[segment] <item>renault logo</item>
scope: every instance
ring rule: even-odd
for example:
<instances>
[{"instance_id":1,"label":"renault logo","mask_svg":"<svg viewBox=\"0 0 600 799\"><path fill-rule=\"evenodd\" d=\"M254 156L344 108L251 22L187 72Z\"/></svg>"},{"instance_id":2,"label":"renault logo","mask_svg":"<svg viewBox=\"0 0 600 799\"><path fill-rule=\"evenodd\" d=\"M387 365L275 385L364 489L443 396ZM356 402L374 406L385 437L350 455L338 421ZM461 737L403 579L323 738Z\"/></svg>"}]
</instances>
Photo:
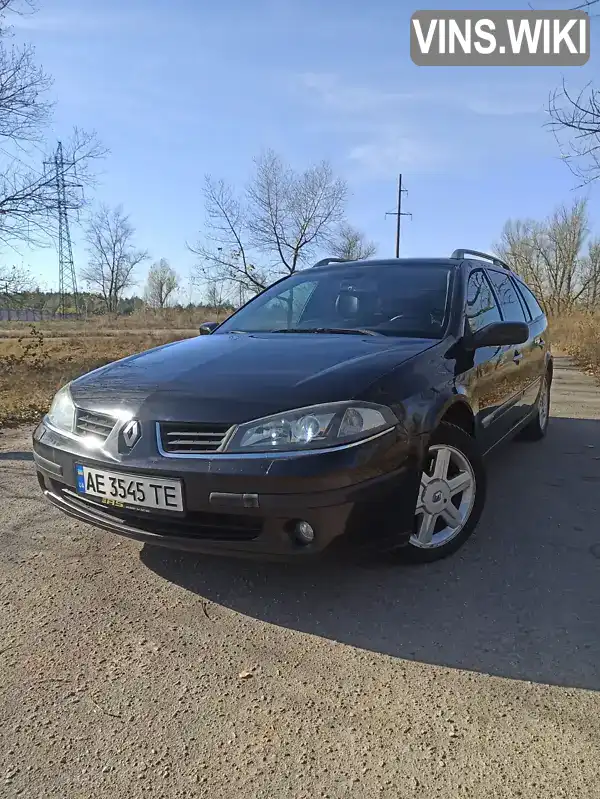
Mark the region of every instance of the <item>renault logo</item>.
<instances>
[{"instance_id":1,"label":"renault logo","mask_svg":"<svg viewBox=\"0 0 600 799\"><path fill-rule=\"evenodd\" d=\"M123 441L128 448L132 449L140 438L141 436L141 428L140 423L136 420L131 420L123 427L122 432Z\"/></svg>"}]
</instances>

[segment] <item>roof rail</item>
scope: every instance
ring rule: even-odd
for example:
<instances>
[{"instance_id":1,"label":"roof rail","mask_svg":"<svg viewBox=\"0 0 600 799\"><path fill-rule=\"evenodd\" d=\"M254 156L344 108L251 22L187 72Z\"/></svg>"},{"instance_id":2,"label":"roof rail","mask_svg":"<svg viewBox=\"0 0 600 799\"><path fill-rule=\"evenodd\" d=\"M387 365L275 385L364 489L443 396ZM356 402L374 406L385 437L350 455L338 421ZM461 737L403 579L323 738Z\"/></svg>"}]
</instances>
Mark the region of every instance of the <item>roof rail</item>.
<instances>
[{"instance_id":1,"label":"roof rail","mask_svg":"<svg viewBox=\"0 0 600 799\"><path fill-rule=\"evenodd\" d=\"M512 271L509 265L495 256L479 251L467 249L457 249L452 253L451 258L453 259L462 260L468 255L473 255L491 261L494 265L499 266L509 271Z\"/></svg>"},{"instance_id":2,"label":"roof rail","mask_svg":"<svg viewBox=\"0 0 600 799\"><path fill-rule=\"evenodd\" d=\"M314 264L313 268L327 265L331 263L341 263L348 262L349 259L344 258L328 257L330 258L325 258Z\"/></svg>"}]
</instances>

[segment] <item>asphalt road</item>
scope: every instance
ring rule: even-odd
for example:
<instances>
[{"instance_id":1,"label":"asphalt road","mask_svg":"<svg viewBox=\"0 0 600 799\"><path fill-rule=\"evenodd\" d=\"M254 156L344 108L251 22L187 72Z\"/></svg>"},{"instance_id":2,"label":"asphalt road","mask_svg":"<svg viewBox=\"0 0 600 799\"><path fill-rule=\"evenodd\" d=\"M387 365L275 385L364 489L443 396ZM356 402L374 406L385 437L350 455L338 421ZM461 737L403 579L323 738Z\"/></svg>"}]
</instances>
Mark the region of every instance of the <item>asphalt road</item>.
<instances>
[{"instance_id":1,"label":"asphalt road","mask_svg":"<svg viewBox=\"0 0 600 799\"><path fill-rule=\"evenodd\" d=\"M537 799L600 797L600 387L559 358L553 394L551 429L544 443L510 443L490 461L490 499L478 532L459 555L436 565L417 567L299 567L197 558L139 546L69 520L41 501L30 458L28 429L3 432L0 449L0 795L70 799L149 797L272 798L337 797L529 797Z\"/></svg>"}]
</instances>

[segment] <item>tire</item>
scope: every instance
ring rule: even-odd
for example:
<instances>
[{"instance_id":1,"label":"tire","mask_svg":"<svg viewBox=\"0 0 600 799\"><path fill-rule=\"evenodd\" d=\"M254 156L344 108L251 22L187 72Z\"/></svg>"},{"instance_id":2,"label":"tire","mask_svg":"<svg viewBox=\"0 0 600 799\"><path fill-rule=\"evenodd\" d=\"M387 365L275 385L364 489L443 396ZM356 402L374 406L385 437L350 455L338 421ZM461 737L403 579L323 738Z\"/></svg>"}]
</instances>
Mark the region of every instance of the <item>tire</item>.
<instances>
[{"instance_id":1,"label":"tire","mask_svg":"<svg viewBox=\"0 0 600 799\"><path fill-rule=\"evenodd\" d=\"M532 418L522 430L517 438L528 441L538 441L544 438L547 433L550 415L551 378L548 371L544 376L536 402L536 409Z\"/></svg>"},{"instance_id":2,"label":"tire","mask_svg":"<svg viewBox=\"0 0 600 799\"><path fill-rule=\"evenodd\" d=\"M408 544L397 551L401 560L411 563L425 563L440 560L456 552L475 531L484 508L486 493L486 472L480 452L474 439L460 427L443 422L431 436L415 516L415 530ZM451 522L446 523L446 516L451 512ZM446 480L443 479L444 463L445 467ZM454 506L450 512L450 505Z\"/></svg>"}]
</instances>

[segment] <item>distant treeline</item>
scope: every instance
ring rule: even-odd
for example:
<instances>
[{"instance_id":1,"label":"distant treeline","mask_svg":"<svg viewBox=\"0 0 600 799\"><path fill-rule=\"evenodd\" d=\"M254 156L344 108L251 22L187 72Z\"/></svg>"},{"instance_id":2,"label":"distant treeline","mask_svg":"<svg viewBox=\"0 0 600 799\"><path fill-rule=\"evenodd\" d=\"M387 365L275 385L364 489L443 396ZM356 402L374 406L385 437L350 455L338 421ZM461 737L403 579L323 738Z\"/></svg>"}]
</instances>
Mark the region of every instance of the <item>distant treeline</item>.
<instances>
[{"instance_id":1,"label":"distant treeline","mask_svg":"<svg viewBox=\"0 0 600 799\"><path fill-rule=\"evenodd\" d=\"M21 292L3 296L0 291L0 321L47 321L60 318L60 295L56 292L47 292L39 290ZM101 316L106 314L106 307L101 296L87 292L83 292L78 295L79 317ZM198 311L208 309L212 311L230 313L235 309L230 303L223 303L218 307L214 307L205 301L200 303L173 303L170 308L176 311ZM142 297L134 296L119 300L117 314L121 316L127 316L147 310L147 305ZM65 308L65 318L73 318L77 316L73 295L66 295Z\"/></svg>"}]
</instances>

